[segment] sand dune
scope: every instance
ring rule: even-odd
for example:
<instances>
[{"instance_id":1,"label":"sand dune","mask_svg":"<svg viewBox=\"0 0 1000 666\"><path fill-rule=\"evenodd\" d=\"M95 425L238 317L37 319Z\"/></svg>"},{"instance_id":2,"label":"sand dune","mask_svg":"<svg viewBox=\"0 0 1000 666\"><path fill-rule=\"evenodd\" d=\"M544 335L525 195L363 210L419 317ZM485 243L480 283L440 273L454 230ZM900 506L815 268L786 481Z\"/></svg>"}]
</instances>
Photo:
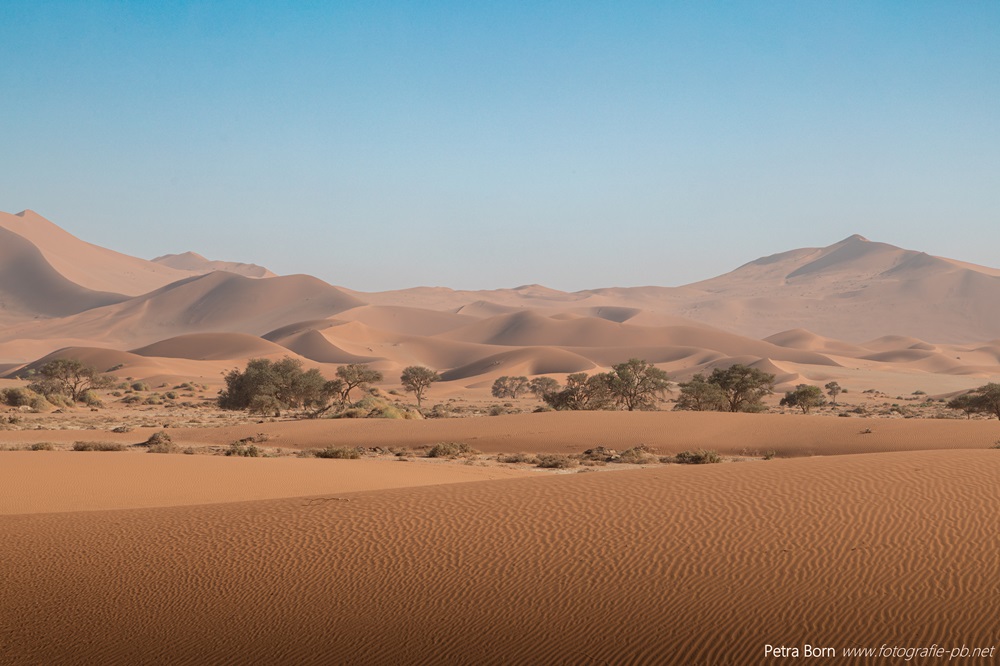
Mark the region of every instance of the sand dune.
<instances>
[{"instance_id":1,"label":"sand dune","mask_svg":"<svg viewBox=\"0 0 1000 666\"><path fill-rule=\"evenodd\" d=\"M125 663L665 663L753 663L763 658L764 645L862 646L995 645L994 611L1000 570L993 518L1000 509L995 487L1000 458L990 451L908 453L598 473L344 493L345 502L310 503L294 499L178 507L0 517L5 583L2 617L6 661L22 663Z\"/></svg>"},{"instance_id":2,"label":"sand dune","mask_svg":"<svg viewBox=\"0 0 1000 666\"><path fill-rule=\"evenodd\" d=\"M192 252L187 252L179 254L169 254L154 258L152 262L181 270L202 274L214 271L221 271L233 273L249 277L259 278L276 276L273 272L259 265L236 262L210 260L199 254Z\"/></svg>"},{"instance_id":3,"label":"sand dune","mask_svg":"<svg viewBox=\"0 0 1000 666\"><path fill-rule=\"evenodd\" d=\"M168 358L179 358L197 360L213 360L244 359L254 357L278 356L287 354L288 350L284 347L251 335L238 333L203 333L183 335L163 340L132 351L135 355Z\"/></svg>"},{"instance_id":4,"label":"sand dune","mask_svg":"<svg viewBox=\"0 0 1000 666\"><path fill-rule=\"evenodd\" d=\"M44 339L61 337L65 331L111 345L130 347L142 346L173 336L199 332L234 332L258 335L296 321L325 317L361 305L354 298L319 280L306 276L290 276L262 279L253 279L227 273L216 272L183 280L145 295L112 305L97 308L55 321L34 323L11 327L3 333L3 340L22 338Z\"/></svg>"},{"instance_id":5,"label":"sand dune","mask_svg":"<svg viewBox=\"0 0 1000 666\"><path fill-rule=\"evenodd\" d=\"M64 317L90 309L120 302L127 297L115 293L94 291L75 284L58 273L32 244L4 228L0 228L0 319L0 323L36 317Z\"/></svg>"},{"instance_id":6,"label":"sand dune","mask_svg":"<svg viewBox=\"0 0 1000 666\"><path fill-rule=\"evenodd\" d=\"M15 215L0 212L0 227L21 236L35 246L56 271L68 280L90 290L125 294L131 296L143 294L189 276L191 273L116 252L82 241L33 211L27 210Z\"/></svg>"}]
</instances>

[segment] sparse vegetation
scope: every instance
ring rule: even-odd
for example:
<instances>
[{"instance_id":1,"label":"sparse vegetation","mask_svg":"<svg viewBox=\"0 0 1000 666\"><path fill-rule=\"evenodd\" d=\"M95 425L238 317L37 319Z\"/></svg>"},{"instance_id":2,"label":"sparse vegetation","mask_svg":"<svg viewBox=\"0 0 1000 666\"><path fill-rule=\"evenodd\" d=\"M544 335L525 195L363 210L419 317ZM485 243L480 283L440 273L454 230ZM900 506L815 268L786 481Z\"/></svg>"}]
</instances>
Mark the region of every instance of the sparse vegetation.
<instances>
[{"instance_id":1,"label":"sparse vegetation","mask_svg":"<svg viewBox=\"0 0 1000 666\"><path fill-rule=\"evenodd\" d=\"M126 450L125 445L118 443L94 441L78 441L73 444L73 451L122 451Z\"/></svg>"},{"instance_id":2,"label":"sparse vegetation","mask_svg":"<svg viewBox=\"0 0 1000 666\"><path fill-rule=\"evenodd\" d=\"M721 456L714 451L704 449L695 451L684 451L675 455L671 461L679 464L713 464L722 462Z\"/></svg>"},{"instance_id":3,"label":"sparse vegetation","mask_svg":"<svg viewBox=\"0 0 1000 666\"><path fill-rule=\"evenodd\" d=\"M513 454L498 454L496 460L501 463L508 464L538 464L538 459L533 455L522 453L515 453Z\"/></svg>"},{"instance_id":4,"label":"sparse vegetation","mask_svg":"<svg viewBox=\"0 0 1000 666\"><path fill-rule=\"evenodd\" d=\"M166 431L159 431L152 434L142 445L147 447L147 452L152 453L172 453L177 450L177 446L173 443L172 438Z\"/></svg>"},{"instance_id":5,"label":"sparse vegetation","mask_svg":"<svg viewBox=\"0 0 1000 666\"><path fill-rule=\"evenodd\" d=\"M429 449L426 455L430 458L453 458L478 454L479 452L466 443L462 442L441 442Z\"/></svg>"},{"instance_id":6,"label":"sparse vegetation","mask_svg":"<svg viewBox=\"0 0 1000 666\"><path fill-rule=\"evenodd\" d=\"M329 446L325 448L314 451L313 456L317 458L330 459L357 459L361 457L360 453L356 448L338 447Z\"/></svg>"},{"instance_id":7,"label":"sparse vegetation","mask_svg":"<svg viewBox=\"0 0 1000 666\"><path fill-rule=\"evenodd\" d=\"M562 454L542 454L537 457L537 467L547 469L567 469L579 466L579 461Z\"/></svg>"},{"instance_id":8,"label":"sparse vegetation","mask_svg":"<svg viewBox=\"0 0 1000 666\"><path fill-rule=\"evenodd\" d=\"M225 456L246 457L261 457L262 453L258 447L247 440L242 440L232 443L224 453Z\"/></svg>"}]
</instances>

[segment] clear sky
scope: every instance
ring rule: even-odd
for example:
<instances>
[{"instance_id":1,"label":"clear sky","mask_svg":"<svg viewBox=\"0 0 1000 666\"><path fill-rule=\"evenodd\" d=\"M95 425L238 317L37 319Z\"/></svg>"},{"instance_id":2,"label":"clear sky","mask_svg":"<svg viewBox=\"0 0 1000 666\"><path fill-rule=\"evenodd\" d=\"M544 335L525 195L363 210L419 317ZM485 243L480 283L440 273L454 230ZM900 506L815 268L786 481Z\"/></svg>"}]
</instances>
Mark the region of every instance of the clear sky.
<instances>
[{"instance_id":1,"label":"clear sky","mask_svg":"<svg viewBox=\"0 0 1000 666\"><path fill-rule=\"evenodd\" d=\"M0 211L35 210L87 241L139 256L194 250L212 258L257 262L281 273L310 273L333 283L367 291L423 285L489 289L534 282L571 290L603 286L677 285L713 276L757 257L796 247L828 245L854 233L897 245L1000 267L1000 2L839 1L691 2L430 2L53 2L0 1Z\"/></svg>"}]
</instances>

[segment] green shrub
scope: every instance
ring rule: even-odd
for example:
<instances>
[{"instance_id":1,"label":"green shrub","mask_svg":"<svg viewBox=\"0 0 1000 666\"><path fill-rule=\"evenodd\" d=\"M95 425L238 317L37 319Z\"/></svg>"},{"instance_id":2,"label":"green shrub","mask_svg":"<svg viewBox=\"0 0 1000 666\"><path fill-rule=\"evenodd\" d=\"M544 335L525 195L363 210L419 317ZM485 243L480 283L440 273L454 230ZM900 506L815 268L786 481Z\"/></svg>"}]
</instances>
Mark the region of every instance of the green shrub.
<instances>
[{"instance_id":1,"label":"green shrub","mask_svg":"<svg viewBox=\"0 0 1000 666\"><path fill-rule=\"evenodd\" d=\"M722 460L718 453L708 450L699 450L697 451L686 451L679 453L674 457L673 462L680 464L706 464L721 463Z\"/></svg>"},{"instance_id":2,"label":"green shrub","mask_svg":"<svg viewBox=\"0 0 1000 666\"><path fill-rule=\"evenodd\" d=\"M461 456L472 455L479 453L464 442L441 442L432 447L427 453L427 457L434 458L453 458Z\"/></svg>"},{"instance_id":3,"label":"green shrub","mask_svg":"<svg viewBox=\"0 0 1000 666\"><path fill-rule=\"evenodd\" d=\"M360 453L356 448L338 447L334 447L330 446L313 452L314 457L326 459L357 459L361 457Z\"/></svg>"},{"instance_id":4,"label":"green shrub","mask_svg":"<svg viewBox=\"0 0 1000 666\"><path fill-rule=\"evenodd\" d=\"M149 387L146 383L139 381L131 383L130 388L134 391L149 391Z\"/></svg>"},{"instance_id":5,"label":"green shrub","mask_svg":"<svg viewBox=\"0 0 1000 666\"><path fill-rule=\"evenodd\" d=\"M119 443L107 442L83 441L76 441L73 446L73 451L122 451L126 450L125 445Z\"/></svg>"},{"instance_id":6,"label":"green shrub","mask_svg":"<svg viewBox=\"0 0 1000 666\"><path fill-rule=\"evenodd\" d=\"M90 407L103 407L104 404L93 390L88 390L81 394L80 399L81 402Z\"/></svg>"}]
</instances>

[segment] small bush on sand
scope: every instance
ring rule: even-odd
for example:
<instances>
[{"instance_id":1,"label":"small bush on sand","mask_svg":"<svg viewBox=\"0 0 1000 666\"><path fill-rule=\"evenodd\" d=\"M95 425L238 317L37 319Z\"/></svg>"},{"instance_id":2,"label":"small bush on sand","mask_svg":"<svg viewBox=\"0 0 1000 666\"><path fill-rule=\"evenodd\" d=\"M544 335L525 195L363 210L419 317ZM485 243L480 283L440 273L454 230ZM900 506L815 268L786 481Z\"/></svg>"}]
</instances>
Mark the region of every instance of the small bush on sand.
<instances>
[{"instance_id":1,"label":"small bush on sand","mask_svg":"<svg viewBox=\"0 0 1000 666\"><path fill-rule=\"evenodd\" d=\"M615 462L630 464L646 464L658 461L651 453L651 449L644 445L639 445L625 451L620 454Z\"/></svg>"},{"instance_id":2,"label":"small bush on sand","mask_svg":"<svg viewBox=\"0 0 1000 666\"><path fill-rule=\"evenodd\" d=\"M699 450L697 451L686 451L679 453L674 457L673 462L680 464L706 464L721 463L722 460L718 453L708 450Z\"/></svg>"},{"instance_id":3,"label":"small bush on sand","mask_svg":"<svg viewBox=\"0 0 1000 666\"><path fill-rule=\"evenodd\" d=\"M330 446L313 452L314 457L326 459L357 459L361 457L360 453L357 449L344 447L334 447Z\"/></svg>"},{"instance_id":4,"label":"small bush on sand","mask_svg":"<svg viewBox=\"0 0 1000 666\"><path fill-rule=\"evenodd\" d=\"M40 442L33 444L29 447L31 451L53 451L54 447L53 443L49 442Z\"/></svg>"},{"instance_id":5,"label":"small bush on sand","mask_svg":"<svg viewBox=\"0 0 1000 666\"><path fill-rule=\"evenodd\" d=\"M578 461L562 454L544 454L537 457L537 465L539 468L554 469L566 469L578 466Z\"/></svg>"},{"instance_id":6,"label":"small bush on sand","mask_svg":"<svg viewBox=\"0 0 1000 666\"><path fill-rule=\"evenodd\" d=\"M76 441L73 446L73 451L122 451L126 450L125 445L119 443L107 442L81 441Z\"/></svg>"},{"instance_id":7,"label":"small bush on sand","mask_svg":"<svg viewBox=\"0 0 1000 666\"><path fill-rule=\"evenodd\" d=\"M154 432L143 445L148 447L148 453L172 453L177 450L177 446L173 443L170 435L164 431Z\"/></svg>"},{"instance_id":8,"label":"small bush on sand","mask_svg":"<svg viewBox=\"0 0 1000 666\"><path fill-rule=\"evenodd\" d=\"M473 455L479 452L471 448L468 444L461 442L441 442L432 447L427 453L427 457L434 458L453 458L461 456Z\"/></svg>"},{"instance_id":9,"label":"small bush on sand","mask_svg":"<svg viewBox=\"0 0 1000 666\"><path fill-rule=\"evenodd\" d=\"M535 456L524 453L515 453L513 454L498 454L496 459L499 463L512 464L537 464L538 460Z\"/></svg>"},{"instance_id":10,"label":"small bush on sand","mask_svg":"<svg viewBox=\"0 0 1000 666\"><path fill-rule=\"evenodd\" d=\"M224 456L249 457L261 457L261 452L259 448L252 444L249 444L243 441L232 442L229 448L225 452Z\"/></svg>"}]
</instances>

